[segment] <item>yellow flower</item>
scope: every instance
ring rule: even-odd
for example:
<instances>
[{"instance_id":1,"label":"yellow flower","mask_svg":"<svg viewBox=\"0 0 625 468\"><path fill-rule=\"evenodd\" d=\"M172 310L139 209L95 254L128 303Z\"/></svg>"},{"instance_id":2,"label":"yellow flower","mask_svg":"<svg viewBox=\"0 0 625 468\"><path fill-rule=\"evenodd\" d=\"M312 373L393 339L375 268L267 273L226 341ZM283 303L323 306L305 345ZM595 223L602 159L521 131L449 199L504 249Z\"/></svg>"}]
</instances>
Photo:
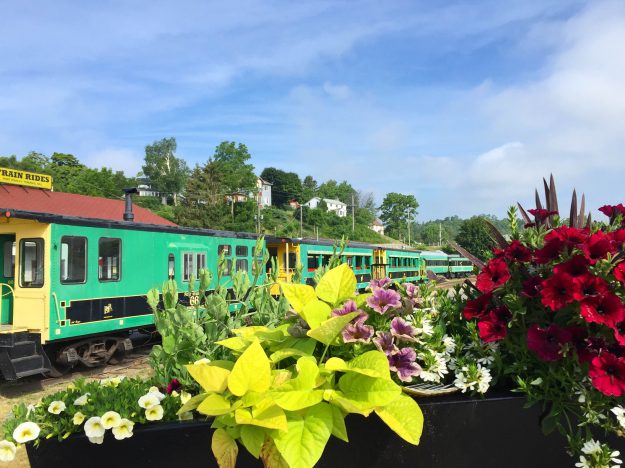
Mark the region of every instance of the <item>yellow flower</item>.
<instances>
[{"instance_id":1,"label":"yellow flower","mask_svg":"<svg viewBox=\"0 0 625 468\"><path fill-rule=\"evenodd\" d=\"M156 405L146 409L145 416L146 414L146 419L150 421L157 421L162 419L163 415L163 407L159 404L157 405Z\"/></svg>"},{"instance_id":2,"label":"yellow flower","mask_svg":"<svg viewBox=\"0 0 625 468\"><path fill-rule=\"evenodd\" d=\"M108 411L101 416L101 420L102 426L106 429L111 429L118 426L121 422L121 417L118 412L112 411Z\"/></svg>"},{"instance_id":3,"label":"yellow flower","mask_svg":"<svg viewBox=\"0 0 625 468\"><path fill-rule=\"evenodd\" d=\"M158 388L159 387L153 386L149 388L148 393L158 393L160 392Z\"/></svg>"},{"instance_id":4,"label":"yellow flower","mask_svg":"<svg viewBox=\"0 0 625 468\"><path fill-rule=\"evenodd\" d=\"M178 392L174 390L174 391L171 392L171 396L175 398L179 397L180 396Z\"/></svg>"},{"instance_id":5,"label":"yellow flower","mask_svg":"<svg viewBox=\"0 0 625 468\"><path fill-rule=\"evenodd\" d=\"M16 442L20 444L28 442L37 439L40 433L40 429L38 425L32 422L27 421L27 422L22 423L16 427L13 433L13 438Z\"/></svg>"},{"instance_id":6,"label":"yellow flower","mask_svg":"<svg viewBox=\"0 0 625 468\"><path fill-rule=\"evenodd\" d=\"M120 424L112 429L112 432L116 440L120 440L132 437L134 424L133 422L124 418L120 420Z\"/></svg>"},{"instance_id":7,"label":"yellow flower","mask_svg":"<svg viewBox=\"0 0 625 468\"><path fill-rule=\"evenodd\" d=\"M97 437L88 437L88 439L91 443L98 444L102 444L104 439L104 436L101 436Z\"/></svg>"},{"instance_id":8,"label":"yellow flower","mask_svg":"<svg viewBox=\"0 0 625 468\"><path fill-rule=\"evenodd\" d=\"M73 419L73 424L76 425L81 425L85 419L86 416L82 413L80 412L78 412L74 414Z\"/></svg>"},{"instance_id":9,"label":"yellow flower","mask_svg":"<svg viewBox=\"0 0 625 468\"><path fill-rule=\"evenodd\" d=\"M14 443L6 440L0 441L0 461L5 462L13 461L15 457L16 451L16 447Z\"/></svg>"},{"instance_id":10,"label":"yellow flower","mask_svg":"<svg viewBox=\"0 0 625 468\"><path fill-rule=\"evenodd\" d=\"M187 403L191 398L191 394L185 391L182 391L180 396L181 402L183 405Z\"/></svg>"},{"instance_id":11,"label":"yellow flower","mask_svg":"<svg viewBox=\"0 0 625 468\"><path fill-rule=\"evenodd\" d=\"M67 390L72 390L76 389L76 387L73 383L70 383L69 385L68 383Z\"/></svg>"},{"instance_id":12,"label":"yellow flower","mask_svg":"<svg viewBox=\"0 0 625 468\"><path fill-rule=\"evenodd\" d=\"M48 408L48 412L52 414L58 415L66 409L66 404L62 401L54 401L52 402L51 402Z\"/></svg>"},{"instance_id":13,"label":"yellow flower","mask_svg":"<svg viewBox=\"0 0 625 468\"><path fill-rule=\"evenodd\" d=\"M101 421L101 417L90 417L86 422L84 426L84 430L87 437L92 438L96 438L103 437L105 433L105 429ZM97 443L102 443L100 442L94 442Z\"/></svg>"},{"instance_id":14,"label":"yellow flower","mask_svg":"<svg viewBox=\"0 0 625 468\"><path fill-rule=\"evenodd\" d=\"M89 392L86 393L75 400L74 403L75 406L83 406L87 404L88 402L88 398L90 394Z\"/></svg>"}]
</instances>

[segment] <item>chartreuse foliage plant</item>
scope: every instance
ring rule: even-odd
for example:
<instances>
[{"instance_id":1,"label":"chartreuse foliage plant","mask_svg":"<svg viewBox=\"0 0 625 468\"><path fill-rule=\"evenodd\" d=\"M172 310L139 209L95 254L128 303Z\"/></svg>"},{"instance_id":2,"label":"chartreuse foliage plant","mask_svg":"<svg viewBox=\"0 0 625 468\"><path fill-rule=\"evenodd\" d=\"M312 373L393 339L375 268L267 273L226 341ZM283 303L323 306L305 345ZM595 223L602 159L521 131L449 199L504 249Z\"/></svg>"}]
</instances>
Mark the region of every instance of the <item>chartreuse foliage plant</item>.
<instances>
[{"instance_id":1,"label":"chartreuse foliage plant","mask_svg":"<svg viewBox=\"0 0 625 468\"><path fill-rule=\"evenodd\" d=\"M374 412L395 432L411 444L418 444L423 426L423 417L417 402L402 393L401 387L392 380L386 354L376 350L366 352L348 361L335 357L328 357L330 347L342 345L339 336L343 329L358 313L332 317L330 311L355 295L356 279L347 265L341 265L326 273L315 288L308 285L281 284L282 291L297 316L273 329L262 326L252 326L233 330L234 336L218 342L236 355L234 361L221 360L189 364L185 368L203 389L178 410L180 414L194 410L206 416L214 417L212 450L221 468L234 467L238 452L238 442L267 467L311 468L320 458L331 435L348 442L345 419L350 412L367 417Z\"/></svg>"}]
</instances>

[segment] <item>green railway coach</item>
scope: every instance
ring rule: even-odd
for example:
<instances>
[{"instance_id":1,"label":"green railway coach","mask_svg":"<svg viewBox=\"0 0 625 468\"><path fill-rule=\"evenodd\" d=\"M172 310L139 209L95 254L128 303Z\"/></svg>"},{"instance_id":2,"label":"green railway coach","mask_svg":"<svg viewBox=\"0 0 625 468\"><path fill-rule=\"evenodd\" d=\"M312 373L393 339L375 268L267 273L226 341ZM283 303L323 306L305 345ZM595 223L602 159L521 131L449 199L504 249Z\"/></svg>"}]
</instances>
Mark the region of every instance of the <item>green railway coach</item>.
<instances>
[{"instance_id":1,"label":"green railway coach","mask_svg":"<svg viewBox=\"0 0 625 468\"><path fill-rule=\"evenodd\" d=\"M457 255L449 255L448 258L449 266L448 273L448 277L455 277L468 276L473 273L473 266L472 262L468 259L464 257Z\"/></svg>"},{"instance_id":2,"label":"green railway coach","mask_svg":"<svg viewBox=\"0 0 625 468\"><path fill-rule=\"evenodd\" d=\"M443 252L437 251L422 251L421 256L424 260L427 269L439 275L444 276L449 273L449 268L448 255Z\"/></svg>"}]
</instances>

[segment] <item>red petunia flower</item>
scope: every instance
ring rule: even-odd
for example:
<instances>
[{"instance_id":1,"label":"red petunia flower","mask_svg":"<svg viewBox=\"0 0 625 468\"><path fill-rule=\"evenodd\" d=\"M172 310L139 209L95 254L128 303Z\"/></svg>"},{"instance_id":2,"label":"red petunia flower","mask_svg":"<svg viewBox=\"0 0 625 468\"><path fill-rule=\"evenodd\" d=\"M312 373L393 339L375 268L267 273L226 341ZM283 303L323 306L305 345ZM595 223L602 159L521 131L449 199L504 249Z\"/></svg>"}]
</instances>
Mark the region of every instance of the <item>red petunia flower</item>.
<instances>
[{"instance_id":1,"label":"red petunia flower","mask_svg":"<svg viewBox=\"0 0 625 468\"><path fill-rule=\"evenodd\" d=\"M531 298L538 296L542 288L542 284L543 280L540 276L532 276L522 282L522 290L521 294L526 297Z\"/></svg>"},{"instance_id":2,"label":"red petunia flower","mask_svg":"<svg viewBox=\"0 0 625 468\"><path fill-rule=\"evenodd\" d=\"M540 209L536 208L538 209L529 209L528 212L536 218L536 220L540 222L550 216L560 214L556 211L549 211L545 209Z\"/></svg>"},{"instance_id":3,"label":"red petunia flower","mask_svg":"<svg viewBox=\"0 0 625 468\"><path fill-rule=\"evenodd\" d=\"M558 310L580 297L581 293L581 288L571 275L562 272L555 274L551 277L543 281L542 286L542 290L540 291L542 304L554 311Z\"/></svg>"},{"instance_id":4,"label":"red petunia flower","mask_svg":"<svg viewBox=\"0 0 625 468\"><path fill-rule=\"evenodd\" d=\"M595 388L605 395L610 396L622 396L625 392L625 358L619 358L608 352L604 352L591 360L589 371L589 376Z\"/></svg>"},{"instance_id":5,"label":"red petunia flower","mask_svg":"<svg viewBox=\"0 0 625 468\"><path fill-rule=\"evenodd\" d=\"M625 262L620 262L613 270L613 274L616 279L625 286Z\"/></svg>"},{"instance_id":6,"label":"red petunia flower","mask_svg":"<svg viewBox=\"0 0 625 468\"><path fill-rule=\"evenodd\" d=\"M625 217L625 206L620 203L617 205L605 205L599 208L600 213L601 212L610 218L610 224L612 223L618 214L620 214Z\"/></svg>"},{"instance_id":7,"label":"red petunia flower","mask_svg":"<svg viewBox=\"0 0 625 468\"><path fill-rule=\"evenodd\" d=\"M580 255L575 255L565 262L559 264L554 267L554 272L559 273L563 272L568 274L574 277L579 277L588 273L588 269L589 261L584 256Z\"/></svg>"},{"instance_id":8,"label":"red petunia flower","mask_svg":"<svg viewBox=\"0 0 625 468\"><path fill-rule=\"evenodd\" d=\"M625 307L621 299L613 293L607 293L605 295L584 299L580 306L580 314L588 323L597 323L612 326L625 319Z\"/></svg>"},{"instance_id":9,"label":"red petunia flower","mask_svg":"<svg viewBox=\"0 0 625 468\"><path fill-rule=\"evenodd\" d=\"M625 320L613 324L612 329L613 327L614 336L617 341L620 345L625 346Z\"/></svg>"},{"instance_id":10,"label":"red petunia flower","mask_svg":"<svg viewBox=\"0 0 625 468\"><path fill-rule=\"evenodd\" d=\"M463 315L466 320L470 320L474 318L481 318L485 317L491 308L492 293L487 293L475 299L468 300L463 311Z\"/></svg>"},{"instance_id":11,"label":"red petunia flower","mask_svg":"<svg viewBox=\"0 0 625 468\"><path fill-rule=\"evenodd\" d=\"M614 253L615 249L611 241L610 237L601 231L597 231L589 237L587 241L581 247L585 255L590 261L591 264L595 264L598 260L606 258L608 253Z\"/></svg>"},{"instance_id":12,"label":"red petunia flower","mask_svg":"<svg viewBox=\"0 0 625 468\"><path fill-rule=\"evenodd\" d=\"M572 340L572 334L569 330L562 328L555 324L552 324L546 328L541 328L535 323L528 328L527 341L528 349L537 354L539 358L545 361L556 361L562 359L560 351L562 345Z\"/></svg>"},{"instance_id":13,"label":"red petunia flower","mask_svg":"<svg viewBox=\"0 0 625 468\"><path fill-rule=\"evenodd\" d=\"M559 256L565 245L564 241L558 238L553 238L544 244L543 248L536 250L534 254L534 261L538 264L545 264L555 259Z\"/></svg>"},{"instance_id":14,"label":"red petunia flower","mask_svg":"<svg viewBox=\"0 0 625 468\"><path fill-rule=\"evenodd\" d=\"M601 296L606 296L609 292L609 288L607 283L600 277L595 276L589 273L575 278L575 281L580 285L580 296L575 298L580 301L582 300L595 298Z\"/></svg>"},{"instance_id":15,"label":"red petunia flower","mask_svg":"<svg viewBox=\"0 0 625 468\"><path fill-rule=\"evenodd\" d=\"M545 243L557 238L562 241L567 245L571 247L578 247L586 241L589 236L589 229L580 229L567 226L561 226L550 231L545 237Z\"/></svg>"},{"instance_id":16,"label":"red petunia flower","mask_svg":"<svg viewBox=\"0 0 625 468\"><path fill-rule=\"evenodd\" d=\"M495 258L499 258L504 256L505 254L505 250L498 248L497 249L496 247L492 249L493 254Z\"/></svg>"},{"instance_id":17,"label":"red petunia flower","mask_svg":"<svg viewBox=\"0 0 625 468\"><path fill-rule=\"evenodd\" d=\"M506 337L508 329L507 325L508 321L511 316L510 312L507 307L501 306L491 310L485 318L478 322L479 337L485 342L493 342L502 340Z\"/></svg>"},{"instance_id":18,"label":"red petunia flower","mask_svg":"<svg viewBox=\"0 0 625 468\"><path fill-rule=\"evenodd\" d=\"M174 391L178 390L181 386L180 382L175 378L168 383L166 390L166 394L170 394Z\"/></svg>"},{"instance_id":19,"label":"red petunia flower","mask_svg":"<svg viewBox=\"0 0 625 468\"><path fill-rule=\"evenodd\" d=\"M514 240L505 250L505 258L511 261L522 262L526 262L530 261L532 257L530 249L526 248L519 240Z\"/></svg>"},{"instance_id":20,"label":"red petunia flower","mask_svg":"<svg viewBox=\"0 0 625 468\"><path fill-rule=\"evenodd\" d=\"M489 261L479 274L477 278L476 285L479 290L484 293L490 292L506 283L511 277L507 264L503 259L497 258Z\"/></svg>"},{"instance_id":21,"label":"red petunia flower","mask_svg":"<svg viewBox=\"0 0 625 468\"><path fill-rule=\"evenodd\" d=\"M570 341L577 351L578 359L581 362L589 362L593 358L599 354L599 352L592 349L589 344L588 333L587 329L585 327L571 326L566 328L566 329L570 335Z\"/></svg>"}]
</instances>

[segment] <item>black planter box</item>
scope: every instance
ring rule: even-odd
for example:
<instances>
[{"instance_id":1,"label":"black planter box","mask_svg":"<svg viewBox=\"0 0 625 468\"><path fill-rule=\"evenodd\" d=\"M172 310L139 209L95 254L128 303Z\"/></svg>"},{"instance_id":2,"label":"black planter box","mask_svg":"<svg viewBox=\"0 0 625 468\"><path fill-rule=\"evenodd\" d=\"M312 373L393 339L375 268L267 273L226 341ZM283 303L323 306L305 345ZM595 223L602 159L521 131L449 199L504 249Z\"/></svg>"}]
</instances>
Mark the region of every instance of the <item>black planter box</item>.
<instances>
[{"instance_id":1,"label":"black planter box","mask_svg":"<svg viewBox=\"0 0 625 468\"><path fill-rule=\"evenodd\" d=\"M525 398L507 395L482 399L470 399L461 395L442 398L418 399L425 418L424 432L419 446L410 445L396 435L373 414L369 418L353 415L347 419L349 445L332 436L317 467L363 468L415 467L432 468L543 468L573 467L576 461L566 454L564 438L556 433L544 437L538 425L540 408L523 409ZM132 438L116 442L109 430L102 445L91 444L83 434L72 436L65 441L45 440L36 449L29 443L27 449L32 468L81 467L97 468L150 467L217 467L211 451L212 432L210 422L158 423L136 428ZM237 467L261 467L262 463L240 446ZM611 441L611 447L625 453L625 440Z\"/></svg>"}]
</instances>

